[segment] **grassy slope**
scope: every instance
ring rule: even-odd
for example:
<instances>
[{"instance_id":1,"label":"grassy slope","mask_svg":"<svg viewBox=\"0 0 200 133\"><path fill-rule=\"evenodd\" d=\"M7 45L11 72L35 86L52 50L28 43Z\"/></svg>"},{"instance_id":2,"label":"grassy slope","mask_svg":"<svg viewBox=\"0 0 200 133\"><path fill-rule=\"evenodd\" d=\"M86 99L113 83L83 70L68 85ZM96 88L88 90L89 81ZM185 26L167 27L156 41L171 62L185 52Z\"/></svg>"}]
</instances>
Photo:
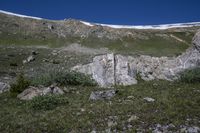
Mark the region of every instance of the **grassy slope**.
<instances>
[{"instance_id":1,"label":"grassy slope","mask_svg":"<svg viewBox=\"0 0 200 133\"><path fill-rule=\"evenodd\" d=\"M95 36L90 36L87 38L82 38L76 35L73 35L74 31L69 34L65 32L69 23L61 21L37 20L27 19L10 16L6 16L0 13L0 45L12 45L10 44L19 45L43 45L53 47L57 47L66 46L72 43L80 43L85 46L96 48L106 47L113 51L113 52L125 54L147 54L157 56L165 55L167 56L171 56L179 54L187 49L191 42L193 36L198 27L186 28L182 29L160 30L129 30L132 32L136 33L138 37L131 37L121 38L117 40L112 40L104 38L100 39ZM169 36L173 35L185 41L186 42L181 42ZM49 29L47 25L53 25L55 29ZM60 31L64 32L66 34L64 38L61 34ZM93 29L87 29L90 30L95 30ZM80 26L83 27L83 25Z\"/></svg>"},{"instance_id":2,"label":"grassy slope","mask_svg":"<svg viewBox=\"0 0 200 133\"><path fill-rule=\"evenodd\" d=\"M173 83L162 81L154 81L152 82L142 82L137 85L126 87L116 87L119 91L115 97L110 100L93 102L88 100L91 91L95 90L99 90L99 88L82 87L69 87L69 92L64 96L69 102L68 104L60 106L52 110L46 111L36 111L31 109L26 102L20 101L14 98L12 98L7 94L0 95L0 103L1 107L0 114L0 132L17 132L21 133L32 132L71 132L69 131L78 132L90 132L94 129L98 131L105 131L108 127L109 118L118 124L111 127L112 130L122 131L124 127L130 123L133 127L129 130L133 133L136 129L140 129L146 132L151 132L149 128L156 124L166 125L171 123L176 126L172 131L180 129L180 125L193 125L199 126L200 111L200 84L185 84ZM145 102L144 97L153 97L156 101L152 103ZM131 115L136 115L139 119L127 122ZM84 112L80 111L85 108ZM132 96L132 98L128 98L128 96ZM186 120L190 118L190 122Z\"/></svg>"}]
</instances>

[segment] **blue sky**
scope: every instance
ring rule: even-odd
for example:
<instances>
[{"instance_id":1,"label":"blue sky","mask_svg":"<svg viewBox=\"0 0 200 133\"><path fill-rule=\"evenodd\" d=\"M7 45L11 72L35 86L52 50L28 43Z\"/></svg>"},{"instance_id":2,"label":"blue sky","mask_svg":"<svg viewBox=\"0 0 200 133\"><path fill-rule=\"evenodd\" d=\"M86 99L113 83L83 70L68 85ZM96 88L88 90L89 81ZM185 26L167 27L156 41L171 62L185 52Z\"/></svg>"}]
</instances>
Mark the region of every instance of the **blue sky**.
<instances>
[{"instance_id":1,"label":"blue sky","mask_svg":"<svg viewBox=\"0 0 200 133\"><path fill-rule=\"evenodd\" d=\"M87 21L94 22L110 24L115 24L138 25L163 24L169 23L188 22L195 22L200 21L200 0L0 0L0 9L3 10L21 14L32 16L40 17L49 19L60 20L66 18L70 18L79 19Z\"/></svg>"}]
</instances>

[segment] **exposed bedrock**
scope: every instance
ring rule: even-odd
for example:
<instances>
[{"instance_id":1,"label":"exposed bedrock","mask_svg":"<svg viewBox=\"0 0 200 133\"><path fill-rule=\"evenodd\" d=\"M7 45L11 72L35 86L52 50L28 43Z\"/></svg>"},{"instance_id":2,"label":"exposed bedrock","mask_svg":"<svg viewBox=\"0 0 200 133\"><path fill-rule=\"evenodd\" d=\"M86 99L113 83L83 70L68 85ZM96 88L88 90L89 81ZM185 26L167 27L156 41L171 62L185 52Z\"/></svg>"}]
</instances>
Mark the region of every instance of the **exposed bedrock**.
<instances>
[{"instance_id":1,"label":"exposed bedrock","mask_svg":"<svg viewBox=\"0 0 200 133\"><path fill-rule=\"evenodd\" d=\"M181 55L177 57L153 57L145 55L137 56L139 57L128 56L109 54L96 56L91 63L84 65L78 65L72 68L72 70L78 71L87 74L92 75L93 79L102 87L109 87L115 85L128 85L137 84L137 77L138 75L144 80L164 79L165 80L174 80L178 78L178 73L187 69L189 69L200 66L200 30L199 30L193 39L193 46L186 50L186 52Z\"/></svg>"}]
</instances>

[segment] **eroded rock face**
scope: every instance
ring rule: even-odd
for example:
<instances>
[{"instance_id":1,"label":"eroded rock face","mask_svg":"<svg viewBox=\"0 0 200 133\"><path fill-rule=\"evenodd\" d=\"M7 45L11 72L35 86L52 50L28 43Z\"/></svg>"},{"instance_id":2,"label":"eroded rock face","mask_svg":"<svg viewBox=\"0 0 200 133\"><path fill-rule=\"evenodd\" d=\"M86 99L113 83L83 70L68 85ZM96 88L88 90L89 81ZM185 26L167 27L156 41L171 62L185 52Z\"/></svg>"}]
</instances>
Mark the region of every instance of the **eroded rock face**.
<instances>
[{"instance_id":1,"label":"eroded rock face","mask_svg":"<svg viewBox=\"0 0 200 133\"><path fill-rule=\"evenodd\" d=\"M116 55L115 58L115 75L114 73L115 79L115 84L120 85L128 85L137 84L136 75L136 71L135 67L131 67L130 62L129 63L128 58L125 57L120 55Z\"/></svg>"},{"instance_id":2,"label":"eroded rock face","mask_svg":"<svg viewBox=\"0 0 200 133\"><path fill-rule=\"evenodd\" d=\"M71 69L74 70L87 74L92 75L92 76L97 83L102 87L109 87L115 85L129 85L136 84L137 82L136 77L137 73L142 79L147 81L156 79L173 80L177 79L179 73L187 69L195 68L200 66L200 30L195 36L193 40L193 46L186 51L186 52L181 55L177 57L153 57L145 55L142 55L138 57L128 56L117 55L111 54L102 55L94 57L93 62L89 64L76 66Z\"/></svg>"},{"instance_id":3,"label":"eroded rock face","mask_svg":"<svg viewBox=\"0 0 200 133\"><path fill-rule=\"evenodd\" d=\"M63 89L62 91L59 87L55 86L51 85L53 86L47 87L41 87L43 86L39 87L35 87L31 86L18 95L17 97L22 100L30 100L37 96L41 96L51 94L64 94Z\"/></svg>"}]
</instances>

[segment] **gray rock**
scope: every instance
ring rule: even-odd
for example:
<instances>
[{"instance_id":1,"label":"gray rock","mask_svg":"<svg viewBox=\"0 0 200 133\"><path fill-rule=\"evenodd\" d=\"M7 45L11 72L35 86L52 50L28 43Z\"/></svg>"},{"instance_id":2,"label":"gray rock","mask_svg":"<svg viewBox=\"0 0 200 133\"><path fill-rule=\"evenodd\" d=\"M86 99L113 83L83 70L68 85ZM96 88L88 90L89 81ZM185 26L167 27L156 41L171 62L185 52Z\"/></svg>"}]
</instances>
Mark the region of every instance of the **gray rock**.
<instances>
[{"instance_id":1,"label":"gray rock","mask_svg":"<svg viewBox=\"0 0 200 133\"><path fill-rule=\"evenodd\" d=\"M86 65L79 65L72 68L72 70L78 71L89 75L92 75L93 79L102 87L110 87L115 84L114 71L114 54L105 54L107 55L103 55L94 57L93 61L94 62Z\"/></svg>"},{"instance_id":2,"label":"gray rock","mask_svg":"<svg viewBox=\"0 0 200 133\"><path fill-rule=\"evenodd\" d=\"M116 55L115 58L115 84L120 85L128 85L137 84L136 75L136 71L133 66L132 68L131 68L127 58L123 56L119 55Z\"/></svg>"},{"instance_id":3,"label":"gray rock","mask_svg":"<svg viewBox=\"0 0 200 133\"><path fill-rule=\"evenodd\" d=\"M51 94L64 94L64 93L59 87L52 85L49 87L45 87L41 86L39 87L35 87L31 86L29 87L21 93L20 94L19 93L17 97L22 100L30 100L37 96L41 96Z\"/></svg>"},{"instance_id":4,"label":"gray rock","mask_svg":"<svg viewBox=\"0 0 200 133\"><path fill-rule=\"evenodd\" d=\"M188 133L199 133L200 132L200 128L198 127L189 127L187 130Z\"/></svg>"},{"instance_id":5,"label":"gray rock","mask_svg":"<svg viewBox=\"0 0 200 133\"><path fill-rule=\"evenodd\" d=\"M148 97L144 97L146 98L142 98L148 102L154 102L155 100L155 99Z\"/></svg>"},{"instance_id":6,"label":"gray rock","mask_svg":"<svg viewBox=\"0 0 200 133\"><path fill-rule=\"evenodd\" d=\"M193 39L193 44L196 49L200 52L200 29L196 34L194 38Z\"/></svg>"},{"instance_id":7,"label":"gray rock","mask_svg":"<svg viewBox=\"0 0 200 133\"><path fill-rule=\"evenodd\" d=\"M25 60L23 60L23 64L24 64L34 61L35 59L33 55L31 55Z\"/></svg>"},{"instance_id":8,"label":"gray rock","mask_svg":"<svg viewBox=\"0 0 200 133\"><path fill-rule=\"evenodd\" d=\"M116 95L117 91L115 90L108 90L104 91L96 91L91 93L89 99L92 100L99 100L110 99Z\"/></svg>"},{"instance_id":9,"label":"gray rock","mask_svg":"<svg viewBox=\"0 0 200 133\"><path fill-rule=\"evenodd\" d=\"M180 130L181 133L199 133L200 132L200 128L195 126L190 127L186 126L182 126L182 128Z\"/></svg>"},{"instance_id":10,"label":"gray rock","mask_svg":"<svg viewBox=\"0 0 200 133\"><path fill-rule=\"evenodd\" d=\"M6 83L2 82L0 82L0 94L4 92L9 91L10 87L10 85Z\"/></svg>"},{"instance_id":11,"label":"gray rock","mask_svg":"<svg viewBox=\"0 0 200 133\"><path fill-rule=\"evenodd\" d=\"M93 69L92 73L93 77L97 82L100 86L105 87L109 87L115 84L114 71L114 54L108 54L106 55L98 56L93 59L93 66L92 71Z\"/></svg>"},{"instance_id":12,"label":"gray rock","mask_svg":"<svg viewBox=\"0 0 200 133\"><path fill-rule=\"evenodd\" d=\"M131 115L131 117L127 120L129 123L133 121L138 120L138 117L135 115Z\"/></svg>"}]
</instances>

